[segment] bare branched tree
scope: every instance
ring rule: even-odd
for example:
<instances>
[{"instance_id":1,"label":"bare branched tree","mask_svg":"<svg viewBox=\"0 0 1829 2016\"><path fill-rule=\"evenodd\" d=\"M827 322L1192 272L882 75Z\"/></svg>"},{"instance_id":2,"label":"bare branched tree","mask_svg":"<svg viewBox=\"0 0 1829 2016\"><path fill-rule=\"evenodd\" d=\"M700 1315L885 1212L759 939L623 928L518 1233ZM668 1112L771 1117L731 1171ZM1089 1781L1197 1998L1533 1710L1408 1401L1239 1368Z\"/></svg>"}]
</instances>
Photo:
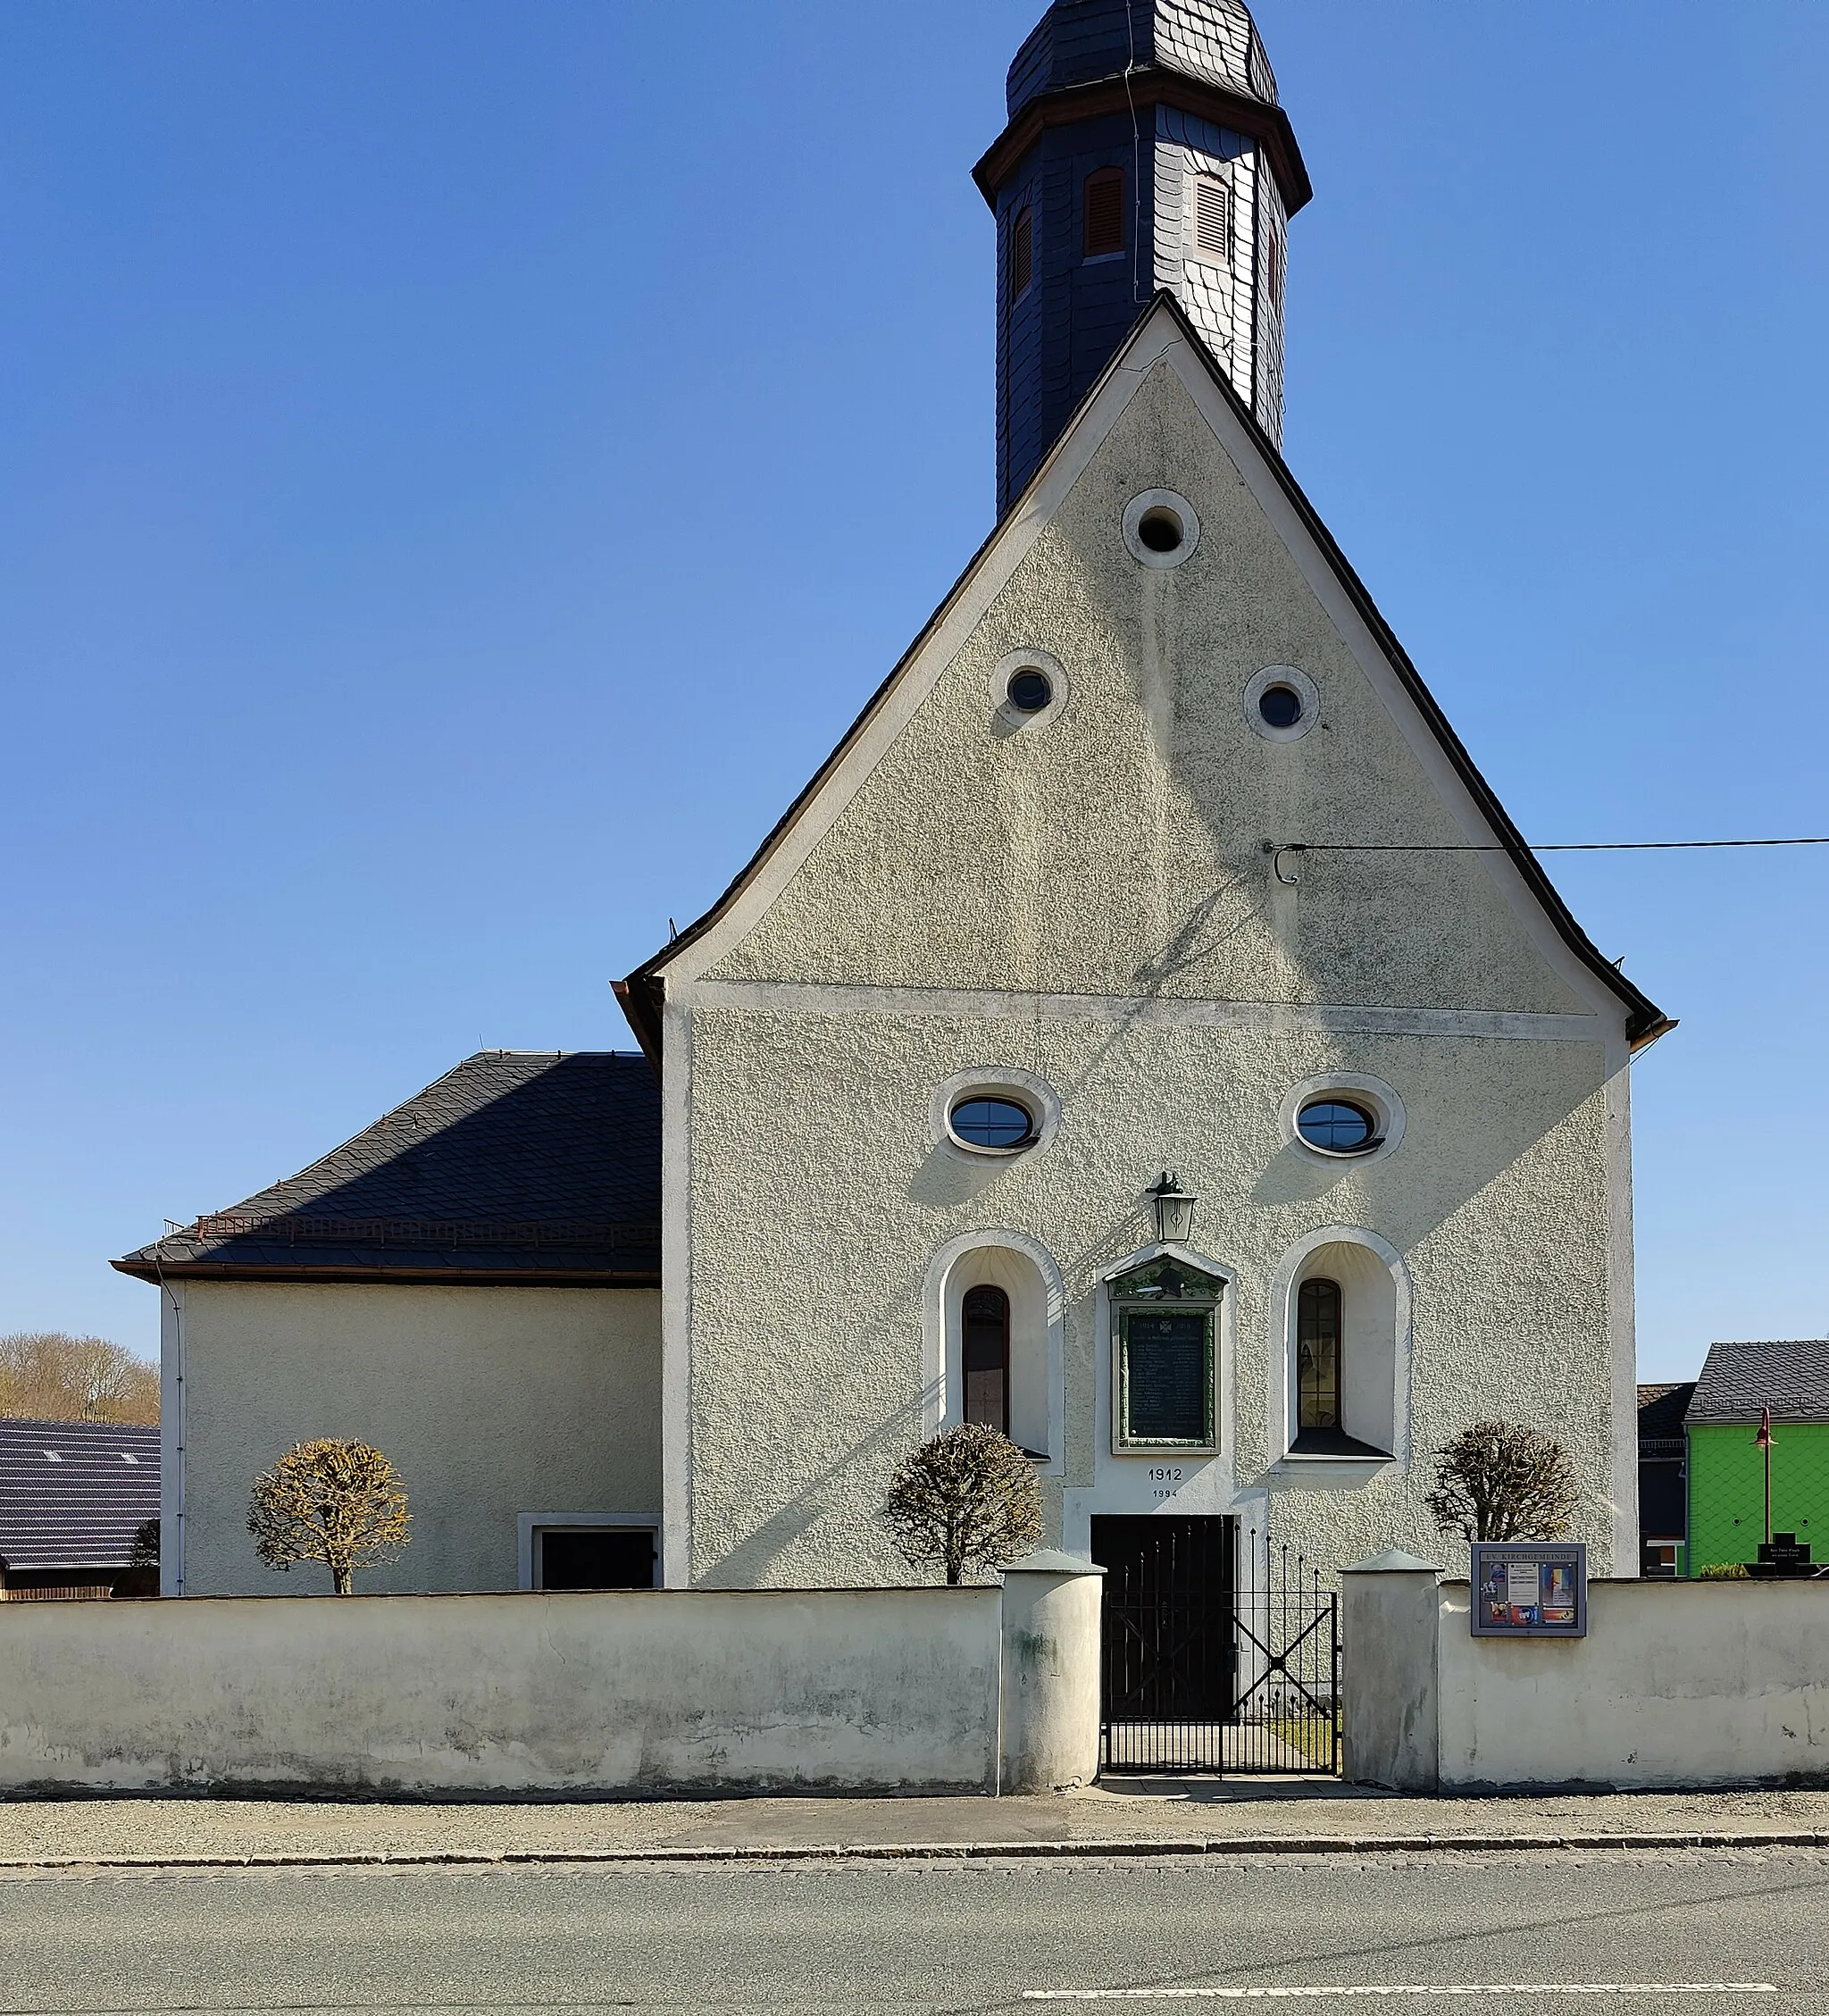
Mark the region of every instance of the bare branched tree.
<instances>
[{"instance_id":1,"label":"bare branched tree","mask_svg":"<svg viewBox=\"0 0 1829 2016\"><path fill-rule=\"evenodd\" d=\"M1437 1454L1435 1486L1424 1500L1441 1533L1459 1533L1468 1543L1556 1539L1567 1533L1580 1498L1579 1487L1566 1451L1554 1439L1523 1426L1487 1420L1466 1428Z\"/></svg>"},{"instance_id":2,"label":"bare branched tree","mask_svg":"<svg viewBox=\"0 0 1829 2016\"><path fill-rule=\"evenodd\" d=\"M247 1524L260 1558L268 1567L284 1572L297 1562L318 1562L330 1567L337 1595L351 1594L355 1568L395 1559L409 1540L406 1495L393 1465L379 1451L362 1442L320 1439L296 1444L255 1481Z\"/></svg>"},{"instance_id":3,"label":"bare branched tree","mask_svg":"<svg viewBox=\"0 0 1829 2016\"><path fill-rule=\"evenodd\" d=\"M157 1366L136 1358L119 1344L98 1337L54 1333L17 1333L0 1337L0 1418L106 1422L153 1426L159 1419L159 1375Z\"/></svg>"},{"instance_id":4,"label":"bare branched tree","mask_svg":"<svg viewBox=\"0 0 1829 2016\"><path fill-rule=\"evenodd\" d=\"M910 1564L943 1566L948 1585L959 1585L966 1567L996 1569L1034 1550L1042 1535L1041 1497L1030 1461L1009 1438L988 1426L966 1423L942 1433L913 1451L897 1468L886 1498L883 1517L897 1549Z\"/></svg>"}]
</instances>

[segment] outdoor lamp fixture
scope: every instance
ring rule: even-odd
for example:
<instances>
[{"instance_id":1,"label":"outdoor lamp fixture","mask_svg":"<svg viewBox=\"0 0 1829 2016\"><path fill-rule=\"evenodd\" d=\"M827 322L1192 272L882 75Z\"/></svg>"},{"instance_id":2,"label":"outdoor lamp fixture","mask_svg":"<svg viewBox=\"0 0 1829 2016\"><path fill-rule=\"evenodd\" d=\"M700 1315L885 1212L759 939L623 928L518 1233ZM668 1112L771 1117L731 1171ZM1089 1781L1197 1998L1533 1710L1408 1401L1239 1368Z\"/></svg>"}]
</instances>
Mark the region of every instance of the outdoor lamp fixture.
<instances>
[{"instance_id":1,"label":"outdoor lamp fixture","mask_svg":"<svg viewBox=\"0 0 1829 2016\"><path fill-rule=\"evenodd\" d=\"M1146 1192L1152 1203L1157 1239L1161 1244L1185 1243L1191 1235L1194 1209L1199 1199L1180 1188L1179 1177L1165 1171L1157 1183Z\"/></svg>"}]
</instances>

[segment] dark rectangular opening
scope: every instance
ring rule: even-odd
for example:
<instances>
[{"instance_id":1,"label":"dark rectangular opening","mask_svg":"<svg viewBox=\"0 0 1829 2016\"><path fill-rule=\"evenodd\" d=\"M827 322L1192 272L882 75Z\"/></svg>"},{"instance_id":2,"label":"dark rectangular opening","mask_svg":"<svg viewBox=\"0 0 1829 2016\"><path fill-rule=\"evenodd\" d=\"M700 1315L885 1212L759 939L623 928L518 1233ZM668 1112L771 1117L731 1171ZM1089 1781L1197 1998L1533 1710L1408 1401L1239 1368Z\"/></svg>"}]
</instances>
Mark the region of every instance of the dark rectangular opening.
<instances>
[{"instance_id":1,"label":"dark rectangular opening","mask_svg":"<svg viewBox=\"0 0 1829 2016\"><path fill-rule=\"evenodd\" d=\"M651 1588L655 1585L656 1549L654 1530L644 1527L598 1527L569 1529L544 1528L539 1535L538 1586L547 1591Z\"/></svg>"},{"instance_id":2,"label":"dark rectangular opening","mask_svg":"<svg viewBox=\"0 0 1829 2016\"><path fill-rule=\"evenodd\" d=\"M1109 1516L1091 1520L1091 1559L1107 1570L1103 1585L1102 1719L1107 1723L1219 1723L1233 1710L1235 1660L1233 1628L1235 1520L1225 1517Z\"/></svg>"}]
</instances>

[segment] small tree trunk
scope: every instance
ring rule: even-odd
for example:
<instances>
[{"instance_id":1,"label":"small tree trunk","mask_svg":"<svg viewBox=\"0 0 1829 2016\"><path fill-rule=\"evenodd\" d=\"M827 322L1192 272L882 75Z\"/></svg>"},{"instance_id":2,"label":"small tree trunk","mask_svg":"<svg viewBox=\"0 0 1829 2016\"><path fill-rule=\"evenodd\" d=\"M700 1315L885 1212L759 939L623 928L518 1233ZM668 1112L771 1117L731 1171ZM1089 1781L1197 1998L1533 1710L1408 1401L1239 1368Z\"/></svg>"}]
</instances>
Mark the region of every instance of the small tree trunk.
<instances>
[{"instance_id":1,"label":"small tree trunk","mask_svg":"<svg viewBox=\"0 0 1829 2016\"><path fill-rule=\"evenodd\" d=\"M332 1567L334 1591L338 1596L347 1596L353 1594L353 1569L347 1564L337 1564Z\"/></svg>"}]
</instances>

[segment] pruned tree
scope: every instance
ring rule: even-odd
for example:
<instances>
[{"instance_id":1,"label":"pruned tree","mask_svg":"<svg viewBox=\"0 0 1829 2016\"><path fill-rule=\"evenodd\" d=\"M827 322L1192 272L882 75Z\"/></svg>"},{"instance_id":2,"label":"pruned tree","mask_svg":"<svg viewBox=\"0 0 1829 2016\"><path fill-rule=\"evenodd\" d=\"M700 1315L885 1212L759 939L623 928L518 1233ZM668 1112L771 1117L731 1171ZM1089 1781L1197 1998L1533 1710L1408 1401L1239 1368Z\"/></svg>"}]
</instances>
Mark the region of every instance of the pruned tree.
<instances>
[{"instance_id":1,"label":"pruned tree","mask_svg":"<svg viewBox=\"0 0 1829 2016\"><path fill-rule=\"evenodd\" d=\"M1437 1453L1434 1486L1424 1500L1441 1533L1459 1533L1468 1543L1556 1539L1566 1533L1580 1500L1579 1486L1568 1457L1558 1441L1523 1426L1485 1420L1466 1429Z\"/></svg>"},{"instance_id":2,"label":"pruned tree","mask_svg":"<svg viewBox=\"0 0 1829 2016\"><path fill-rule=\"evenodd\" d=\"M299 1562L320 1562L330 1569L337 1595L351 1594L355 1569L395 1559L410 1538L406 1493L390 1461L377 1450L360 1441L319 1439L297 1443L255 1481L247 1523L261 1560L282 1573Z\"/></svg>"},{"instance_id":3,"label":"pruned tree","mask_svg":"<svg viewBox=\"0 0 1829 2016\"><path fill-rule=\"evenodd\" d=\"M160 1562L160 1520L155 1517L142 1522L136 1529L129 1545L128 1566L134 1568L156 1568Z\"/></svg>"},{"instance_id":4,"label":"pruned tree","mask_svg":"<svg viewBox=\"0 0 1829 2016\"><path fill-rule=\"evenodd\" d=\"M966 1567L998 1569L1036 1548L1042 1535L1042 1498L1030 1462L1010 1439L992 1427L965 1423L940 1434L911 1452L897 1468L888 1492L882 1515L897 1549L912 1566L940 1565L949 1585L959 1585Z\"/></svg>"},{"instance_id":5,"label":"pruned tree","mask_svg":"<svg viewBox=\"0 0 1829 2016\"><path fill-rule=\"evenodd\" d=\"M159 1368L107 1339L60 1333L23 1332L0 1336L0 1418L88 1421L149 1426L159 1420Z\"/></svg>"}]
</instances>

